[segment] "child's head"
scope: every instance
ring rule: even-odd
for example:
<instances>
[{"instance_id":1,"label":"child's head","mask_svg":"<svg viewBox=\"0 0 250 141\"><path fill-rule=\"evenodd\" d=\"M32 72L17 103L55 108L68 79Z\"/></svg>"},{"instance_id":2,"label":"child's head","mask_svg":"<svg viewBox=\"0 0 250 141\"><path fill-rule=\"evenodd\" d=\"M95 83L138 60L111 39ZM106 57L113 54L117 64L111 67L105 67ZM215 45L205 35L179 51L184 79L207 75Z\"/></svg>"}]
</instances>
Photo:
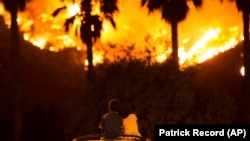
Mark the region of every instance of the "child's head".
<instances>
[{"instance_id":1,"label":"child's head","mask_svg":"<svg viewBox=\"0 0 250 141\"><path fill-rule=\"evenodd\" d=\"M111 99L108 104L108 109L112 112L118 112L120 104L118 100L116 99Z\"/></svg>"}]
</instances>

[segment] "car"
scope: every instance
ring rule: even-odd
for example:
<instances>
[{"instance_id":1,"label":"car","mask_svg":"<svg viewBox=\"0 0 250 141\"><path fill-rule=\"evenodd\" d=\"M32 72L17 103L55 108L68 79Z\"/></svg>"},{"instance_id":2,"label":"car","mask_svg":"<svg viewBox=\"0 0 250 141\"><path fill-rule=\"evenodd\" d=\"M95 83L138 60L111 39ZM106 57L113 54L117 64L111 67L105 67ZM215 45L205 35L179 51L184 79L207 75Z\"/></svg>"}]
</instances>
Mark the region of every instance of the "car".
<instances>
[{"instance_id":1,"label":"car","mask_svg":"<svg viewBox=\"0 0 250 141\"><path fill-rule=\"evenodd\" d=\"M72 141L146 141L146 138L140 136L134 135L121 135L114 137L104 138L103 135L99 134L89 134L91 135L86 135L78 137L73 139Z\"/></svg>"}]
</instances>

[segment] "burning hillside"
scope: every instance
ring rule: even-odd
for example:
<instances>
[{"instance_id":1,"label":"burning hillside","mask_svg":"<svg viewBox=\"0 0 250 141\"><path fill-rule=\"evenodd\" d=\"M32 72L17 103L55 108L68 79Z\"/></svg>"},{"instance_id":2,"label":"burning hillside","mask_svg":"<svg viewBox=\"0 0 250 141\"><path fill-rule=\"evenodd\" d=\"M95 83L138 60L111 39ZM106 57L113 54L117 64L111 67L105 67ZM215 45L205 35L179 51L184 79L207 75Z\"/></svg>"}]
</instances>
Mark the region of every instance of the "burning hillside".
<instances>
[{"instance_id":1,"label":"burning hillside","mask_svg":"<svg viewBox=\"0 0 250 141\"><path fill-rule=\"evenodd\" d=\"M161 20L161 15L159 11L155 11L149 15L147 9L140 7L140 0L119 0L119 12L116 13L114 18L117 25L117 29L113 29L111 24L105 21L103 25L102 35L100 39L94 46L94 64L101 63L106 59L112 61L125 57L140 58L150 58L152 62L160 62L166 60L171 52L171 34L169 24ZM179 51L180 63L182 67L189 66L197 63L201 63L219 53L234 47L239 41L243 39L242 34L242 25L241 14L237 10L235 3L225 1L222 5L219 0L205 0L202 8L197 10L190 2L189 4L191 8L185 21L181 22L179 25ZM23 38L41 49L47 49L51 51L59 51L68 47L74 47L85 52L85 46L81 41L79 37L75 36L74 29L67 33L64 31L63 24L66 18L79 11L79 5L66 1L34 0L28 3L25 12L19 13L18 20L21 32L23 33ZM56 18L52 17L53 10L65 5L70 8ZM0 14L4 16L7 26L10 27L10 16L4 9L2 5L0 5ZM94 8L96 13L98 13L98 9ZM98 3L93 5L97 7ZM77 27L74 24L73 29ZM85 63L84 59L81 63Z\"/></svg>"}]
</instances>

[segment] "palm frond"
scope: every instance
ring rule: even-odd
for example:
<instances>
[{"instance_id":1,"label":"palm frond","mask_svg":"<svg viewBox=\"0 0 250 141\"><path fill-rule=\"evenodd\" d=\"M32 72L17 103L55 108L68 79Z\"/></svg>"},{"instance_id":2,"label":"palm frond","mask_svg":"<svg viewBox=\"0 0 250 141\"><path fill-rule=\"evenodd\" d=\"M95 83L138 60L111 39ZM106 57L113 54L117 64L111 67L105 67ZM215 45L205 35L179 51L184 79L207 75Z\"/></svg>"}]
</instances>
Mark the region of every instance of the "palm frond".
<instances>
[{"instance_id":1,"label":"palm frond","mask_svg":"<svg viewBox=\"0 0 250 141\"><path fill-rule=\"evenodd\" d=\"M21 1L13 0L0 0L3 2L4 6L7 11L18 10L24 10L25 6L25 0L19 0Z\"/></svg>"},{"instance_id":2,"label":"palm frond","mask_svg":"<svg viewBox=\"0 0 250 141\"><path fill-rule=\"evenodd\" d=\"M74 21L76 16L73 16L67 19L66 20L64 24L65 30L67 33L69 30L71 25L73 25Z\"/></svg>"},{"instance_id":3,"label":"palm frond","mask_svg":"<svg viewBox=\"0 0 250 141\"><path fill-rule=\"evenodd\" d=\"M236 0L236 3L238 10L243 11L250 11L250 2L247 0Z\"/></svg>"},{"instance_id":4,"label":"palm frond","mask_svg":"<svg viewBox=\"0 0 250 141\"><path fill-rule=\"evenodd\" d=\"M56 17L61 11L66 9L66 6L62 6L64 7L57 8L52 14L53 17Z\"/></svg>"},{"instance_id":5,"label":"palm frond","mask_svg":"<svg viewBox=\"0 0 250 141\"><path fill-rule=\"evenodd\" d=\"M82 13L84 11L92 11L92 7L91 0L82 0L81 3L81 9Z\"/></svg>"},{"instance_id":6,"label":"palm frond","mask_svg":"<svg viewBox=\"0 0 250 141\"><path fill-rule=\"evenodd\" d=\"M91 26L92 24L94 26L94 30L90 32L92 32L92 36L96 42L97 38L99 38L101 36L102 22L99 17L98 15L94 15L92 16L91 17Z\"/></svg>"},{"instance_id":7,"label":"palm frond","mask_svg":"<svg viewBox=\"0 0 250 141\"><path fill-rule=\"evenodd\" d=\"M174 21L175 22L179 22L185 19L189 9L187 3L187 1L185 0L170 0L168 1L164 1L162 9L162 18L167 21L170 22Z\"/></svg>"},{"instance_id":8,"label":"palm frond","mask_svg":"<svg viewBox=\"0 0 250 141\"><path fill-rule=\"evenodd\" d=\"M78 29L79 25L76 25L75 34L75 36L78 36Z\"/></svg>"},{"instance_id":9,"label":"palm frond","mask_svg":"<svg viewBox=\"0 0 250 141\"><path fill-rule=\"evenodd\" d=\"M193 5L194 3L195 7L199 8L203 5L203 1L201 0L193 0Z\"/></svg>"},{"instance_id":10,"label":"palm frond","mask_svg":"<svg viewBox=\"0 0 250 141\"><path fill-rule=\"evenodd\" d=\"M114 18L113 17L109 15L105 15L105 17L108 21L109 20L110 23L112 24L113 28L116 28L116 24Z\"/></svg>"},{"instance_id":11,"label":"palm frond","mask_svg":"<svg viewBox=\"0 0 250 141\"><path fill-rule=\"evenodd\" d=\"M81 24L80 29L80 37L83 43L87 43L88 39L88 36L91 36L89 35L88 34L88 27L86 23L87 22L85 22Z\"/></svg>"},{"instance_id":12,"label":"palm frond","mask_svg":"<svg viewBox=\"0 0 250 141\"><path fill-rule=\"evenodd\" d=\"M87 42L89 38L94 38L94 41L96 41L99 37L100 39L102 26L102 21L101 21L99 16L97 15L93 15L88 19L87 20L85 16L84 22L82 22L80 29L80 34L81 40L85 43ZM92 27L93 27L93 29L88 29ZM91 27L88 26L91 25Z\"/></svg>"},{"instance_id":13,"label":"palm frond","mask_svg":"<svg viewBox=\"0 0 250 141\"><path fill-rule=\"evenodd\" d=\"M26 0L19 0L18 3L18 7L21 11L25 11L24 10L26 6Z\"/></svg>"},{"instance_id":14,"label":"palm frond","mask_svg":"<svg viewBox=\"0 0 250 141\"><path fill-rule=\"evenodd\" d=\"M153 12L154 10L158 10L162 8L160 7L162 7L164 2L168 2L168 0L148 0L147 6L149 10L149 12Z\"/></svg>"},{"instance_id":15,"label":"palm frond","mask_svg":"<svg viewBox=\"0 0 250 141\"><path fill-rule=\"evenodd\" d=\"M113 18L111 17L110 16L109 20L113 27L116 28L116 24Z\"/></svg>"},{"instance_id":16,"label":"palm frond","mask_svg":"<svg viewBox=\"0 0 250 141\"><path fill-rule=\"evenodd\" d=\"M111 15L117 11L118 11L117 0L102 0L101 3L100 10L101 8L101 10L104 14L105 15Z\"/></svg>"},{"instance_id":17,"label":"palm frond","mask_svg":"<svg viewBox=\"0 0 250 141\"><path fill-rule=\"evenodd\" d=\"M146 4L147 0L141 0L141 6L144 6Z\"/></svg>"}]
</instances>

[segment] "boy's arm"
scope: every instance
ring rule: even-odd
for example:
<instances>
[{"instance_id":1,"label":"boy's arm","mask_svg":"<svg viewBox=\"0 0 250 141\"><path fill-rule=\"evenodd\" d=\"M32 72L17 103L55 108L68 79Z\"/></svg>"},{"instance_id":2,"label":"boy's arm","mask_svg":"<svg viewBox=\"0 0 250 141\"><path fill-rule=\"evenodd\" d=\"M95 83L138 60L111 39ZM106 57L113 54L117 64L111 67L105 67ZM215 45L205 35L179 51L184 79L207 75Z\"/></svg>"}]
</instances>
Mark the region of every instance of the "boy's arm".
<instances>
[{"instance_id":1,"label":"boy's arm","mask_svg":"<svg viewBox=\"0 0 250 141\"><path fill-rule=\"evenodd\" d=\"M103 127L104 129L103 125L104 119L102 116L99 126L99 130L100 129L102 133L103 131Z\"/></svg>"}]
</instances>

